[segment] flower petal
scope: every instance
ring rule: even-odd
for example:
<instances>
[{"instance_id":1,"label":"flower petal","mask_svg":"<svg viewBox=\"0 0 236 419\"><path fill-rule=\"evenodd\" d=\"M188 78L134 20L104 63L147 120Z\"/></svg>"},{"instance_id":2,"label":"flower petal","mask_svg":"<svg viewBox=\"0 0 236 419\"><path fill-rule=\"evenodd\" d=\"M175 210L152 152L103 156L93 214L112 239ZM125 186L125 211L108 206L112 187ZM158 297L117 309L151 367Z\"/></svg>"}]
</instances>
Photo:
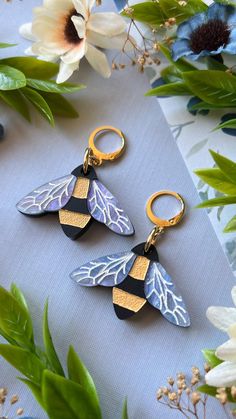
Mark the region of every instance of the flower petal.
<instances>
[{"instance_id":1,"label":"flower petal","mask_svg":"<svg viewBox=\"0 0 236 419\"><path fill-rule=\"evenodd\" d=\"M85 36L86 29L85 24L85 22L83 18L78 16L72 16L72 18L71 19L76 29L78 35L80 39L83 39Z\"/></svg>"},{"instance_id":2,"label":"flower petal","mask_svg":"<svg viewBox=\"0 0 236 419\"><path fill-rule=\"evenodd\" d=\"M189 44L189 41L185 39L181 39L174 42L174 44L172 46L172 56L174 61L177 61L180 57L185 56L192 54L192 51Z\"/></svg>"},{"instance_id":3,"label":"flower petal","mask_svg":"<svg viewBox=\"0 0 236 419\"><path fill-rule=\"evenodd\" d=\"M69 79L73 73L73 72L79 68L79 62L71 64L66 64L63 62L60 63L60 69L57 78L57 83L62 83Z\"/></svg>"},{"instance_id":4,"label":"flower petal","mask_svg":"<svg viewBox=\"0 0 236 419\"><path fill-rule=\"evenodd\" d=\"M195 30L206 21L206 14L204 13L199 13L194 16L187 21L184 22L179 25L177 31L177 35L179 38L190 39L191 36L193 31Z\"/></svg>"},{"instance_id":5,"label":"flower petal","mask_svg":"<svg viewBox=\"0 0 236 419\"><path fill-rule=\"evenodd\" d=\"M96 13L91 15L87 23L87 29L100 34L111 37L120 34L125 31L126 27L126 24L123 18L117 14L112 12L108 12L104 13Z\"/></svg>"},{"instance_id":6,"label":"flower petal","mask_svg":"<svg viewBox=\"0 0 236 419\"><path fill-rule=\"evenodd\" d=\"M225 361L229 361L234 362L236 361L236 339L234 338L229 340L217 348L216 352L216 356L221 359Z\"/></svg>"},{"instance_id":7,"label":"flower petal","mask_svg":"<svg viewBox=\"0 0 236 419\"><path fill-rule=\"evenodd\" d=\"M236 323L236 308L219 307L215 307L211 306L213 307L209 307L206 313L206 315L210 322L217 328L225 332L227 332L228 328L235 323Z\"/></svg>"},{"instance_id":8,"label":"flower petal","mask_svg":"<svg viewBox=\"0 0 236 419\"><path fill-rule=\"evenodd\" d=\"M213 3L208 9L207 16L210 21L210 19L221 20L227 22L231 15L235 13L235 7L233 6L220 4L218 3Z\"/></svg>"},{"instance_id":9,"label":"flower petal","mask_svg":"<svg viewBox=\"0 0 236 419\"><path fill-rule=\"evenodd\" d=\"M127 39L127 33L123 33L119 35L110 38L103 35L101 35L92 31L87 31L87 40L89 43L101 48L108 49L117 49L119 50L123 48L125 43ZM131 43L128 42L127 45L129 44L131 48L132 47Z\"/></svg>"},{"instance_id":10,"label":"flower petal","mask_svg":"<svg viewBox=\"0 0 236 419\"><path fill-rule=\"evenodd\" d=\"M26 23L22 25L21 25L19 29L19 32L21 36L28 40L32 41L36 41L37 39L35 35L33 35L32 30L32 23Z\"/></svg>"},{"instance_id":11,"label":"flower petal","mask_svg":"<svg viewBox=\"0 0 236 419\"><path fill-rule=\"evenodd\" d=\"M226 361L220 364L208 372L205 376L206 383L211 386L220 387L230 387L236 384L236 363Z\"/></svg>"},{"instance_id":12,"label":"flower petal","mask_svg":"<svg viewBox=\"0 0 236 419\"><path fill-rule=\"evenodd\" d=\"M65 54L61 56L61 60L66 64L72 64L77 62L81 60L81 58L85 55L86 49L86 45L85 41L81 41L79 45L71 49Z\"/></svg>"},{"instance_id":13,"label":"flower petal","mask_svg":"<svg viewBox=\"0 0 236 419\"><path fill-rule=\"evenodd\" d=\"M76 12L84 17L88 16L87 15L86 10L84 3L80 0L72 0L74 6L76 10Z\"/></svg>"},{"instance_id":14,"label":"flower petal","mask_svg":"<svg viewBox=\"0 0 236 419\"><path fill-rule=\"evenodd\" d=\"M104 77L109 78L111 74L111 71L106 55L90 44L88 44L87 47L87 51L85 55L87 60L94 69L96 71Z\"/></svg>"}]
</instances>

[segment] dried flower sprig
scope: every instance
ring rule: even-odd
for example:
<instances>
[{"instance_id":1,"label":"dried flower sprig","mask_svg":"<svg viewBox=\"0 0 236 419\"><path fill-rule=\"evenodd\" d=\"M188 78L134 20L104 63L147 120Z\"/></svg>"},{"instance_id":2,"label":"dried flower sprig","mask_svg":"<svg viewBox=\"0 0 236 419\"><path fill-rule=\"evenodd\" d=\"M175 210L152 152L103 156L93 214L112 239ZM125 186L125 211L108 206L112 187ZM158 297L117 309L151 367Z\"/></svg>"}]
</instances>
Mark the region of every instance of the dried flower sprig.
<instances>
[{"instance_id":1,"label":"dried flower sprig","mask_svg":"<svg viewBox=\"0 0 236 419\"><path fill-rule=\"evenodd\" d=\"M4 387L0 388L0 419L7 419L9 416L9 414L13 414L13 409L14 411L14 415L20 416L24 413L24 409L21 407L17 407L15 410L15 406L19 401L19 396L15 394L11 396L9 396L8 389Z\"/></svg>"},{"instance_id":2,"label":"dried flower sprig","mask_svg":"<svg viewBox=\"0 0 236 419\"><path fill-rule=\"evenodd\" d=\"M168 385L165 387L160 387L157 392L157 398L158 402L178 411L186 418L194 417L197 419L202 418L206 418L206 407L208 395L202 394L198 391L198 386L203 382L202 379L199 368L195 367L192 367L192 372L190 376L188 376L181 372L176 375L176 378L170 377L167 380ZM207 364L206 366L207 370L209 367ZM201 414L203 416L198 416Z\"/></svg>"}]
</instances>

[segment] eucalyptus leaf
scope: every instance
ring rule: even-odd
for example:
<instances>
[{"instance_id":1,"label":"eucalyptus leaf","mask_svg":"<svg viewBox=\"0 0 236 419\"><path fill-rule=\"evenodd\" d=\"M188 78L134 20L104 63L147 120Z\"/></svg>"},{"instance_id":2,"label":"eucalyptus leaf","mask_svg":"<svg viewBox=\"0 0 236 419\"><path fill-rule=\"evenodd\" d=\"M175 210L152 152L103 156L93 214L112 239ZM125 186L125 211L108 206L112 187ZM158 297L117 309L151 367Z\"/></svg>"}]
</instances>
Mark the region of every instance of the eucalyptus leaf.
<instances>
[{"instance_id":1,"label":"eucalyptus leaf","mask_svg":"<svg viewBox=\"0 0 236 419\"><path fill-rule=\"evenodd\" d=\"M203 355L205 360L210 367L213 368L222 363L222 362L215 354L216 351L214 350L209 349L206 349L202 350Z\"/></svg>"},{"instance_id":2,"label":"eucalyptus leaf","mask_svg":"<svg viewBox=\"0 0 236 419\"><path fill-rule=\"evenodd\" d=\"M90 398L90 404L94 406L94 410L96 410L98 419L102 417L101 413L99 400L95 385L93 380L89 372L85 366L79 358L72 346L70 346L68 353L67 361L68 371L69 378L73 381L81 385L87 392Z\"/></svg>"},{"instance_id":3,"label":"eucalyptus leaf","mask_svg":"<svg viewBox=\"0 0 236 419\"><path fill-rule=\"evenodd\" d=\"M210 200L207 200L196 206L198 207L195 208L207 208L221 206L221 205L224 206L234 204L236 204L236 195L234 196L224 196L219 198L215 198Z\"/></svg>"},{"instance_id":4,"label":"eucalyptus leaf","mask_svg":"<svg viewBox=\"0 0 236 419\"><path fill-rule=\"evenodd\" d=\"M129 419L128 414L127 398L126 398L123 405L122 415L122 419Z\"/></svg>"},{"instance_id":5,"label":"eucalyptus leaf","mask_svg":"<svg viewBox=\"0 0 236 419\"><path fill-rule=\"evenodd\" d=\"M59 84L52 80L40 80L29 78L27 78L27 85L35 89L46 92L57 93L69 93L76 92L80 90L85 88L85 86L81 84L63 83Z\"/></svg>"},{"instance_id":6,"label":"eucalyptus leaf","mask_svg":"<svg viewBox=\"0 0 236 419\"><path fill-rule=\"evenodd\" d=\"M146 96L187 96L191 94L191 91L189 91L188 86L183 82L178 82L174 83L171 83L163 85L156 87L155 88L148 91L145 95Z\"/></svg>"},{"instance_id":7,"label":"eucalyptus leaf","mask_svg":"<svg viewBox=\"0 0 236 419\"><path fill-rule=\"evenodd\" d=\"M41 387L33 382L33 381L19 377L17 378L26 385L30 390L34 396L36 400L40 405L44 410L44 406L42 396Z\"/></svg>"},{"instance_id":8,"label":"eucalyptus leaf","mask_svg":"<svg viewBox=\"0 0 236 419\"><path fill-rule=\"evenodd\" d=\"M21 90L3 91L0 90L0 98L3 101L13 109L15 110L23 116L26 120L30 122L30 115L29 111L28 106L23 96L20 91Z\"/></svg>"},{"instance_id":9,"label":"eucalyptus leaf","mask_svg":"<svg viewBox=\"0 0 236 419\"><path fill-rule=\"evenodd\" d=\"M55 63L45 61L37 59L38 58L21 56L19 57L13 57L2 59L0 60L0 64L8 65L13 67L23 72L26 77L37 79L49 79L57 74L59 70L59 65Z\"/></svg>"},{"instance_id":10,"label":"eucalyptus leaf","mask_svg":"<svg viewBox=\"0 0 236 419\"><path fill-rule=\"evenodd\" d=\"M41 96L45 99L51 110L54 116L57 116L71 118L77 118L79 115L77 111L72 105L70 102L65 99L62 95L54 93L52 93L40 92Z\"/></svg>"},{"instance_id":11,"label":"eucalyptus leaf","mask_svg":"<svg viewBox=\"0 0 236 419\"><path fill-rule=\"evenodd\" d=\"M49 327L48 320L48 300L45 305L44 311L43 324L43 337L46 354L52 370L60 375L64 376L64 372L57 354L53 343Z\"/></svg>"},{"instance_id":12,"label":"eucalyptus leaf","mask_svg":"<svg viewBox=\"0 0 236 419\"><path fill-rule=\"evenodd\" d=\"M45 367L38 358L38 357L31 352L25 349L11 345L7 344L0 344L0 355L14 367L24 375L35 384L40 385L42 378L42 374Z\"/></svg>"},{"instance_id":13,"label":"eucalyptus leaf","mask_svg":"<svg viewBox=\"0 0 236 419\"><path fill-rule=\"evenodd\" d=\"M219 154L212 150L210 150L211 155L214 161L227 178L232 182L236 184L236 163L233 161Z\"/></svg>"},{"instance_id":14,"label":"eucalyptus leaf","mask_svg":"<svg viewBox=\"0 0 236 419\"><path fill-rule=\"evenodd\" d=\"M14 68L7 65L4 65L0 64L0 90L13 90L18 89L25 86L26 84L26 79L24 74L20 71Z\"/></svg>"},{"instance_id":15,"label":"eucalyptus leaf","mask_svg":"<svg viewBox=\"0 0 236 419\"><path fill-rule=\"evenodd\" d=\"M231 129L235 129L236 127L236 119L231 119L218 125L214 130L215 131L217 130L226 128Z\"/></svg>"},{"instance_id":16,"label":"eucalyptus leaf","mask_svg":"<svg viewBox=\"0 0 236 419\"><path fill-rule=\"evenodd\" d=\"M183 73L183 78L190 90L197 96L202 100L206 102L217 106L219 102L222 107L236 107L236 77L229 73L224 72L216 70L197 70L195 71L187 72Z\"/></svg>"},{"instance_id":17,"label":"eucalyptus leaf","mask_svg":"<svg viewBox=\"0 0 236 419\"><path fill-rule=\"evenodd\" d=\"M36 91L28 87L24 87L21 91L24 95L35 107L51 125L54 126L54 120L52 112L50 108L44 98Z\"/></svg>"},{"instance_id":18,"label":"eucalyptus leaf","mask_svg":"<svg viewBox=\"0 0 236 419\"><path fill-rule=\"evenodd\" d=\"M27 303L25 298L23 294L19 288L13 283L11 286L10 291L13 296L19 303L22 307L23 308L28 312L28 316L29 315L29 311Z\"/></svg>"},{"instance_id":19,"label":"eucalyptus leaf","mask_svg":"<svg viewBox=\"0 0 236 419\"><path fill-rule=\"evenodd\" d=\"M227 224L224 229L224 232L227 233L235 232L236 230L236 216L234 216Z\"/></svg>"},{"instance_id":20,"label":"eucalyptus leaf","mask_svg":"<svg viewBox=\"0 0 236 419\"><path fill-rule=\"evenodd\" d=\"M90 399L87 391L80 385L72 381L48 371L45 370L43 376L42 388L43 402L48 415L52 419L100 419L100 417L90 402Z\"/></svg>"},{"instance_id":21,"label":"eucalyptus leaf","mask_svg":"<svg viewBox=\"0 0 236 419\"><path fill-rule=\"evenodd\" d=\"M12 294L7 291L2 287L0 287L0 328L5 334L9 336L21 346L32 349L34 348L33 335L33 330L31 318L29 314L25 308L17 300Z\"/></svg>"},{"instance_id":22,"label":"eucalyptus leaf","mask_svg":"<svg viewBox=\"0 0 236 419\"><path fill-rule=\"evenodd\" d=\"M216 168L213 168L209 169L200 169L195 171L195 174L206 183L210 186L219 191L225 194L231 195L235 195L236 197L236 183L232 183L224 174L220 169Z\"/></svg>"}]
</instances>

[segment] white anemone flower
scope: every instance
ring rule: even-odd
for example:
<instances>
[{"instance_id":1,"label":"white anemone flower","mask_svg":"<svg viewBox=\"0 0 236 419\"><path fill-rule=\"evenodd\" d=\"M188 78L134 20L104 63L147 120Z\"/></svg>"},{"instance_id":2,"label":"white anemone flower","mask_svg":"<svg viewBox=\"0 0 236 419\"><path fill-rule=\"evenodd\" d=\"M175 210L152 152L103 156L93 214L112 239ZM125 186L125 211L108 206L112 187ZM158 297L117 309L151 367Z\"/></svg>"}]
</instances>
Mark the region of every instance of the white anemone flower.
<instances>
[{"instance_id":1,"label":"white anemone flower","mask_svg":"<svg viewBox=\"0 0 236 419\"><path fill-rule=\"evenodd\" d=\"M122 49L127 39L126 24L123 18L118 14L111 12L103 12L91 14L91 10L95 3L95 0L44 0L43 5L34 9L34 19L32 23L26 23L20 27L20 34L26 38L36 42L25 52L32 54L49 61L55 61L60 60L60 70L56 82L61 83L65 81L72 75L74 71L79 69L80 60L85 57L93 68L104 77L108 78L111 74L111 70L106 56L101 50L95 47L110 49Z\"/></svg>"},{"instance_id":2,"label":"white anemone flower","mask_svg":"<svg viewBox=\"0 0 236 419\"><path fill-rule=\"evenodd\" d=\"M231 387L236 385L236 307L208 307L207 314L208 319L212 322L214 326L223 331L228 333L230 339L216 349L216 355L220 360L225 361L220 364L208 372L205 377L206 383L209 385L217 387ZM232 298L235 306L236 306L236 287L233 287L232 292Z\"/></svg>"}]
</instances>

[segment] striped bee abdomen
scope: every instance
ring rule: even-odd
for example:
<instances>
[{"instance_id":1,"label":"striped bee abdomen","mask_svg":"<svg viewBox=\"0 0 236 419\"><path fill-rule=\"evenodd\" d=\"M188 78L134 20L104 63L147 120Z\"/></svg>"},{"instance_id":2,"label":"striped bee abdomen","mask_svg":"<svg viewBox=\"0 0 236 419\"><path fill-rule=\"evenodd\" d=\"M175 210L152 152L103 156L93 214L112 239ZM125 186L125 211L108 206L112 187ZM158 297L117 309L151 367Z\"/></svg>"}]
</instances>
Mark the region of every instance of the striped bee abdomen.
<instances>
[{"instance_id":1,"label":"striped bee abdomen","mask_svg":"<svg viewBox=\"0 0 236 419\"><path fill-rule=\"evenodd\" d=\"M116 314L119 319L124 319L128 318L132 316L140 310L144 306L147 301L144 292L144 282L149 265L149 261L146 257L138 255L131 270L125 280L120 284L113 288L113 301L114 307Z\"/></svg>"},{"instance_id":2,"label":"striped bee abdomen","mask_svg":"<svg viewBox=\"0 0 236 419\"><path fill-rule=\"evenodd\" d=\"M69 201L63 209L59 210L59 217L60 223L65 234L70 238L74 240L86 232L92 222L92 218L88 210L87 203L87 199L90 183L90 179L83 177L78 177L74 189L73 193Z\"/></svg>"}]
</instances>

